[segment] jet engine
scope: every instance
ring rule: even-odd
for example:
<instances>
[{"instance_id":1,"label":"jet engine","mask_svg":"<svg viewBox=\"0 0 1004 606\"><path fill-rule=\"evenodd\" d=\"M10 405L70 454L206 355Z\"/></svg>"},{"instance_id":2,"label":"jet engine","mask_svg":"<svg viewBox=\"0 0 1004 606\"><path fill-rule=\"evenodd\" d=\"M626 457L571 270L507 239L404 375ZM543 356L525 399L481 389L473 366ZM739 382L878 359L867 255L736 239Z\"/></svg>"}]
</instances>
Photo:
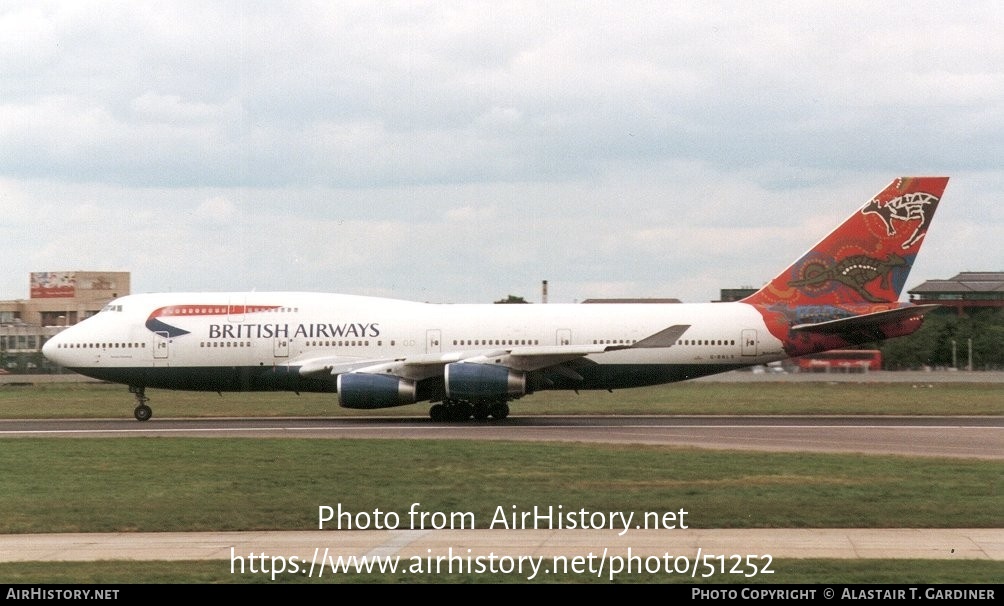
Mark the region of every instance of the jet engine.
<instances>
[{"instance_id":1,"label":"jet engine","mask_svg":"<svg viewBox=\"0 0 1004 606\"><path fill-rule=\"evenodd\" d=\"M516 371L504 366L474 363L452 363L445 366L445 385L448 398L471 402L496 401L513 399L527 394L527 378L525 373Z\"/></svg>"},{"instance_id":2,"label":"jet engine","mask_svg":"<svg viewBox=\"0 0 1004 606\"><path fill-rule=\"evenodd\" d=\"M337 388L339 405L346 408L359 409L371 409L392 407L410 404L417 402L417 391L415 383L395 376L388 375L361 373L338 374L337 381Z\"/></svg>"}]
</instances>

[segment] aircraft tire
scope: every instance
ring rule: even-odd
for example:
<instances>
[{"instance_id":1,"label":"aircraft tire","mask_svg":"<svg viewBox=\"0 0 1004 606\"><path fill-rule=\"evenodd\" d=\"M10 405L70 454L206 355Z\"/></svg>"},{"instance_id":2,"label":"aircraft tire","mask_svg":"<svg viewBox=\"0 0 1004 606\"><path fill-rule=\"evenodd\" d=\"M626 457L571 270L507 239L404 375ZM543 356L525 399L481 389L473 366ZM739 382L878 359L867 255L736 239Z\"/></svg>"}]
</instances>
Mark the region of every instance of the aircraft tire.
<instances>
[{"instance_id":1,"label":"aircraft tire","mask_svg":"<svg viewBox=\"0 0 1004 606\"><path fill-rule=\"evenodd\" d=\"M448 410L446 406L442 404L434 404L430 409L429 414L432 421L437 422L442 422L447 420L448 416Z\"/></svg>"},{"instance_id":2,"label":"aircraft tire","mask_svg":"<svg viewBox=\"0 0 1004 606\"><path fill-rule=\"evenodd\" d=\"M458 404L455 411L455 420L460 421L464 421L469 420L474 413L475 409L474 404L463 402Z\"/></svg>"},{"instance_id":3,"label":"aircraft tire","mask_svg":"<svg viewBox=\"0 0 1004 606\"><path fill-rule=\"evenodd\" d=\"M499 420L505 419L509 415L510 409L508 403L503 401L504 402L497 402L491 405L490 409L490 413L493 418Z\"/></svg>"},{"instance_id":4,"label":"aircraft tire","mask_svg":"<svg viewBox=\"0 0 1004 606\"><path fill-rule=\"evenodd\" d=\"M137 406L134 411L134 415L137 420L142 422L147 421L152 417L152 410L148 405L142 404L144 405Z\"/></svg>"}]
</instances>

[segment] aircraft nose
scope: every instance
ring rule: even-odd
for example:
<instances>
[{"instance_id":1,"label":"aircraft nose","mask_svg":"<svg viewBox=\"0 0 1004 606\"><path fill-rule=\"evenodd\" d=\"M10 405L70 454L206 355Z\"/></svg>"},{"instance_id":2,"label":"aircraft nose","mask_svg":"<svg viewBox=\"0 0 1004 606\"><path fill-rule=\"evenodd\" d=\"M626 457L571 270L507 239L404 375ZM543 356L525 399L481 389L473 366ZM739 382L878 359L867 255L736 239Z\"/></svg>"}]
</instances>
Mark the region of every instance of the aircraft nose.
<instances>
[{"instance_id":1,"label":"aircraft nose","mask_svg":"<svg viewBox=\"0 0 1004 606\"><path fill-rule=\"evenodd\" d=\"M46 341L43 345L42 350L43 356L51 362L62 365L60 344L65 340L61 338L61 334L57 334Z\"/></svg>"}]
</instances>

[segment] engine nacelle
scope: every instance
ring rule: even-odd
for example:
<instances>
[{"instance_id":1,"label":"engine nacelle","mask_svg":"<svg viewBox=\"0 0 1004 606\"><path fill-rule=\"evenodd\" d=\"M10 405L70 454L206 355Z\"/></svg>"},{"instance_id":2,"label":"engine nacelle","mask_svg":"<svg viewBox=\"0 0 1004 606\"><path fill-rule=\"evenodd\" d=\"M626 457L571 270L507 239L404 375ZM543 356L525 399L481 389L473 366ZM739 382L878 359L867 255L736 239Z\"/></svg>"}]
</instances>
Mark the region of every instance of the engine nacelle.
<instances>
[{"instance_id":1,"label":"engine nacelle","mask_svg":"<svg viewBox=\"0 0 1004 606\"><path fill-rule=\"evenodd\" d=\"M504 366L472 363L452 363L445 366L445 389L449 398L473 402L507 400L527 394L527 381L526 374Z\"/></svg>"},{"instance_id":2,"label":"engine nacelle","mask_svg":"<svg viewBox=\"0 0 1004 606\"><path fill-rule=\"evenodd\" d=\"M371 409L393 407L415 403L417 399L416 383L394 376L388 375L361 373L338 374L337 381L337 388L339 405L346 408L359 409Z\"/></svg>"}]
</instances>

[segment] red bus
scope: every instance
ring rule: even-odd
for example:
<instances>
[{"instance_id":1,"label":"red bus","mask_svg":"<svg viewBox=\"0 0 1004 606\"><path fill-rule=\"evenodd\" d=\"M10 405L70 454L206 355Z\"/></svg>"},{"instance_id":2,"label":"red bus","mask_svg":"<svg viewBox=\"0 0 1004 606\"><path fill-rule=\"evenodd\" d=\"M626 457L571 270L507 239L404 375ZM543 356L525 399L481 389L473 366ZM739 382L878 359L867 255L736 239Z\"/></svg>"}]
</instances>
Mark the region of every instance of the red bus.
<instances>
[{"instance_id":1,"label":"red bus","mask_svg":"<svg viewBox=\"0 0 1004 606\"><path fill-rule=\"evenodd\" d=\"M799 370L803 372L867 372L873 370L880 370L882 363L880 350L831 350L801 357L796 360Z\"/></svg>"}]
</instances>

